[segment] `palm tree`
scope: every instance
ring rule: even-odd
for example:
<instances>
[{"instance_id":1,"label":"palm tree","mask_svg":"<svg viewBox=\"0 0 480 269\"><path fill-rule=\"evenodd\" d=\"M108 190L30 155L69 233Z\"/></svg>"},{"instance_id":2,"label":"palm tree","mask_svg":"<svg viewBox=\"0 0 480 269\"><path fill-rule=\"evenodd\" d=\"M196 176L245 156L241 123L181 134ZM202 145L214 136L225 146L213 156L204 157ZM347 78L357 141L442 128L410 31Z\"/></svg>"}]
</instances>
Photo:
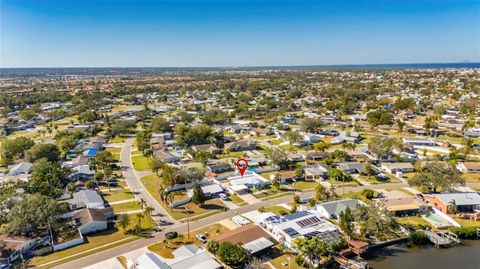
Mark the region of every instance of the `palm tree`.
<instances>
[{"instance_id":1,"label":"palm tree","mask_svg":"<svg viewBox=\"0 0 480 269\"><path fill-rule=\"evenodd\" d=\"M456 202L454 199L450 201L447 206L447 212L450 214L456 214L457 210L457 207Z\"/></svg>"},{"instance_id":2,"label":"palm tree","mask_svg":"<svg viewBox=\"0 0 480 269\"><path fill-rule=\"evenodd\" d=\"M139 204L141 205L141 209L144 210L144 209L147 204L146 200L142 198L141 198L138 203Z\"/></svg>"},{"instance_id":3,"label":"palm tree","mask_svg":"<svg viewBox=\"0 0 480 269\"><path fill-rule=\"evenodd\" d=\"M151 222L151 214L153 213L154 209L153 207L147 206L146 206L144 210L144 214L149 217L149 218Z\"/></svg>"}]
</instances>

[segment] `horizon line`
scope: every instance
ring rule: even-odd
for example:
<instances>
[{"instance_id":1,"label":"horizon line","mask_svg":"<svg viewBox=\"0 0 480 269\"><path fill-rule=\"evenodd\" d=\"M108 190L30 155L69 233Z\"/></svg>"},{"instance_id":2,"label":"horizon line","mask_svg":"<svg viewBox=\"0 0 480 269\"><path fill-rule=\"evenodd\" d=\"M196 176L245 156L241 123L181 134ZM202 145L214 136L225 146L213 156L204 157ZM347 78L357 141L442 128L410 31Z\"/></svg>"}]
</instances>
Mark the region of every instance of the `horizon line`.
<instances>
[{"instance_id":1,"label":"horizon line","mask_svg":"<svg viewBox=\"0 0 480 269\"><path fill-rule=\"evenodd\" d=\"M90 68L88 69L115 68L121 69L134 68L178 68L194 68L203 69L207 68L226 69L254 68L284 68L293 67L291 68L300 67L343 67L366 66L390 66L413 65L430 65L467 64L480 64L480 61L466 61L462 62L422 62L400 63L378 63L356 64L326 64L304 65L258 65L228 66L49 66L16 67L0 67L0 71L2 69L65 69L69 68L73 69Z\"/></svg>"}]
</instances>

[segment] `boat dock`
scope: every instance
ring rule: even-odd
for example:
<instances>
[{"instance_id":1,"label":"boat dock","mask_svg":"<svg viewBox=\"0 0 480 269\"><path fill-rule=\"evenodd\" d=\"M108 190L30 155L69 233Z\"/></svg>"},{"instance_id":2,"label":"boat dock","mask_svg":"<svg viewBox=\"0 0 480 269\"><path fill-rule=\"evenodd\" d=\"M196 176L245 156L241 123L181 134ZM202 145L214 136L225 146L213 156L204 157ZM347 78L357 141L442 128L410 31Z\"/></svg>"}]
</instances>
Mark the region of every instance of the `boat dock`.
<instances>
[{"instance_id":1,"label":"boat dock","mask_svg":"<svg viewBox=\"0 0 480 269\"><path fill-rule=\"evenodd\" d=\"M458 236L450 232L442 232L438 233L432 232L426 232L426 235L429 240L438 248L439 247L447 247L452 245L453 244L458 244L461 242L458 238Z\"/></svg>"}]
</instances>

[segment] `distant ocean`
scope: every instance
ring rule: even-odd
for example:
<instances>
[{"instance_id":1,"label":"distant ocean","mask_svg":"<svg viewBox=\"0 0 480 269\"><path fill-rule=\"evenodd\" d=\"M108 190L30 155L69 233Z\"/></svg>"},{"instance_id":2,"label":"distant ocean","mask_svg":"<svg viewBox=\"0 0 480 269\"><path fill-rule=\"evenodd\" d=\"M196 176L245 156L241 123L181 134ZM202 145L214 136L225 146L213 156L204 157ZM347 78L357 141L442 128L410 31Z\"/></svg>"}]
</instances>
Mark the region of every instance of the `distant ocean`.
<instances>
[{"instance_id":1,"label":"distant ocean","mask_svg":"<svg viewBox=\"0 0 480 269\"><path fill-rule=\"evenodd\" d=\"M154 73L177 72L194 72L217 71L250 71L273 70L362 70L384 70L407 69L435 69L458 68L480 68L480 63L475 63L465 62L463 63L422 63L400 64L376 64L354 65L320 65L298 66L260 66L226 67L106 67L66 68L0 68L0 75L13 75L17 74L28 75L42 75L65 74L73 75L77 74L81 75L104 74L137 74L146 73L150 74Z\"/></svg>"}]
</instances>

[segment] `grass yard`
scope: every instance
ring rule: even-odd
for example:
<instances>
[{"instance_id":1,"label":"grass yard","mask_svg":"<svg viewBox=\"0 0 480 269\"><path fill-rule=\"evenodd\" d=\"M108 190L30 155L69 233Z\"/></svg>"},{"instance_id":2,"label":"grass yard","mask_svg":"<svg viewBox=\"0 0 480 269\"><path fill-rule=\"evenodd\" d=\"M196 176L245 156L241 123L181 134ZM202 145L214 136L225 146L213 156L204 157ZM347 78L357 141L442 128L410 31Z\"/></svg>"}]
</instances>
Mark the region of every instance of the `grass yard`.
<instances>
[{"instance_id":1,"label":"grass yard","mask_svg":"<svg viewBox=\"0 0 480 269\"><path fill-rule=\"evenodd\" d=\"M102 246L115 242L115 246L123 244L142 238L142 236L136 235L126 234L120 229L115 228L103 232L85 236L85 243L77 246L60 251L44 256L34 257L28 261L28 266L38 266L41 268L50 268L56 265L60 264L99 252L102 248ZM149 218L146 217L141 220L141 227L146 233L150 233L150 229L154 227L154 222ZM135 215L130 215L130 223L126 230L132 229L135 224L137 219ZM48 262L54 262L54 263L44 266L40 266ZM56 264L54 261L64 258L67 259L60 261ZM108 245L103 249L108 249L112 247L112 245ZM100 249L95 249L93 248L100 248ZM121 240L124 241L117 242Z\"/></svg>"},{"instance_id":2,"label":"grass yard","mask_svg":"<svg viewBox=\"0 0 480 269\"><path fill-rule=\"evenodd\" d=\"M188 239L188 235L186 234L175 239L170 240L157 243L149 246L148 249L164 258L170 258L168 259L174 258L172 252L182 245L190 244L194 244L200 246L203 244L194 237L198 234L203 234L209 238L213 238L224 232L228 231L229 229L222 225L217 223L199 230L194 231L190 232L190 239Z\"/></svg>"},{"instance_id":3,"label":"grass yard","mask_svg":"<svg viewBox=\"0 0 480 269\"><path fill-rule=\"evenodd\" d=\"M142 155L131 156L132 164L135 170L139 171L143 171L150 170L149 159L146 157Z\"/></svg>"},{"instance_id":4,"label":"grass yard","mask_svg":"<svg viewBox=\"0 0 480 269\"><path fill-rule=\"evenodd\" d=\"M264 189L253 193L253 197L254 196L259 199L263 200L267 200L283 196L293 194L293 189L288 189L281 186L279 190L277 191L272 190L271 188Z\"/></svg>"},{"instance_id":5,"label":"grass yard","mask_svg":"<svg viewBox=\"0 0 480 269\"><path fill-rule=\"evenodd\" d=\"M351 181L341 182L343 181L337 181L333 179L329 179L328 182L331 184L336 186L337 187L343 187L341 186L350 187L348 186L355 187L359 185L359 183L358 182L353 180Z\"/></svg>"},{"instance_id":6,"label":"grass yard","mask_svg":"<svg viewBox=\"0 0 480 269\"><path fill-rule=\"evenodd\" d=\"M476 221L467 219L463 219L450 216L463 227L476 227L480 228L480 221Z\"/></svg>"},{"instance_id":7,"label":"grass yard","mask_svg":"<svg viewBox=\"0 0 480 269\"><path fill-rule=\"evenodd\" d=\"M131 155L142 155L143 154L142 151L138 150L133 150L131 153Z\"/></svg>"},{"instance_id":8,"label":"grass yard","mask_svg":"<svg viewBox=\"0 0 480 269\"><path fill-rule=\"evenodd\" d=\"M263 212L269 212L273 213L277 215L285 215L289 213L289 210L282 206L273 206L269 207L263 208Z\"/></svg>"},{"instance_id":9,"label":"grass yard","mask_svg":"<svg viewBox=\"0 0 480 269\"><path fill-rule=\"evenodd\" d=\"M317 187L319 183L314 181L296 181L294 185L295 189L300 190L308 190L313 189Z\"/></svg>"},{"instance_id":10,"label":"grass yard","mask_svg":"<svg viewBox=\"0 0 480 269\"><path fill-rule=\"evenodd\" d=\"M129 202L117 204L111 205L115 213L125 212L130 211L137 210L141 209L141 206L135 201L131 201L133 202Z\"/></svg>"},{"instance_id":11,"label":"grass yard","mask_svg":"<svg viewBox=\"0 0 480 269\"><path fill-rule=\"evenodd\" d=\"M246 202L237 195L230 195L229 197L231 201L235 204L239 206L243 206L249 204Z\"/></svg>"},{"instance_id":12,"label":"grass yard","mask_svg":"<svg viewBox=\"0 0 480 269\"><path fill-rule=\"evenodd\" d=\"M159 193L159 187L162 181L162 179L155 174L151 174L142 177L140 179L143 184L148 192L154 197L157 202L161 203L161 201Z\"/></svg>"},{"instance_id":13,"label":"grass yard","mask_svg":"<svg viewBox=\"0 0 480 269\"><path fill-rule=\"evenodd\" d=\"M280 140L270 140L269 143L273 145L278 145L282 143L282 141Z\"/></svg>"},{"instance_id":14,"label":"grass yard","mask_svg":"<svg viewBox=\"0 0 480 269\"><path fill-rule=\"evenodd\" d=\"M109 139L109 143L123 143L127 140L125 139L127 138L119 136L115 136L115 137Z\"/></svg>"},{"instance_id":15,"label":"grass yard","mask_svg":"<svg viewBox=\"0 0 480 269\"><path fill-rule=\"evenodd\" d=\"M285 251L283 251L281 245L276 245L278 246L273 247L270 255L268 256L271 258L270 262L274 268L279 269L283 268L294 269L302 269L302 267L296 264L295 259L295 254L291 252Z\"/></svg>"},{"instance_id":16,"label":"grass yard","mask_svg":"<svg viewBox=\"0 0 480 269\"><path fill-rule=\"evenodd\" d=\"M468 173L464 173L463 176L467 182L480 182L480 174Z\"/></svg>"},{"instance_id":17,"label":"grass yard","mask_svg":"<svg viewBox=\"0 0 480 269\"><path fill-rule=\"evenodd\" d=\"M243 152L229 152L227 157L237 158L244 157L247 155Z\"/></svg>"},{"instance_id":18,"label":"grass yard","mask_svg":"<svg viewBox=\"0 0 480 269\"><path fill-rule=\"evenodd\" d=\"M411 216L407 217L397 217L396 220L401 224L418 226L421 225L427 226L431 226L431 224L420 216Z\"/></svg>"},{"instance_id":19,"label":"grass yard","mask_svg":"<svg viewBox=\"0 0 480 269\"><path fill-rule=\"evenodd\" d=\"M133 193L128 189L124 189L108 191L108 189L102 191L102 194L105 200L110 203L124 200L133 199L134 197Z\"/></svg>"}]
</instances>

